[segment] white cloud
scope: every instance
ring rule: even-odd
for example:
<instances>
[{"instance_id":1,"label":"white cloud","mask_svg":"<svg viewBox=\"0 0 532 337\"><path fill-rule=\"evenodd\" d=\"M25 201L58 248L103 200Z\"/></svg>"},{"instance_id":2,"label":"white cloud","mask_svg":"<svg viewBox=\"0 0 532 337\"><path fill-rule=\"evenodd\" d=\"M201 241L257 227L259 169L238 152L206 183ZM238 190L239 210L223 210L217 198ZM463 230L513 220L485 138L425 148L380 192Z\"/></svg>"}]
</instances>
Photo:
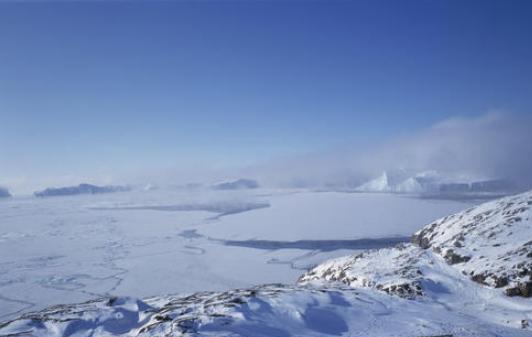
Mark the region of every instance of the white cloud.
<instances>
[{"instance_id":1,"label":"white cloud","mask_svg":"<svg viewBox=\"0 0 532 337\"><path fill-rule=\"evenodd\" d=\"M385 143L362 148L355 146L332 150L327 153L310 155L276 161L267 167L255 168L256 174L274 183L281 184L300 184L309 186L342 185L356 185L386 170L402 169L415 172L431 170L441 171L451 175L470 177L476 179L507 178L527 186L532 185L532 118L499 113L492 113L474 118L453 118L440 122L425 130L397 138Z\"/></svg>"}]
</instances>

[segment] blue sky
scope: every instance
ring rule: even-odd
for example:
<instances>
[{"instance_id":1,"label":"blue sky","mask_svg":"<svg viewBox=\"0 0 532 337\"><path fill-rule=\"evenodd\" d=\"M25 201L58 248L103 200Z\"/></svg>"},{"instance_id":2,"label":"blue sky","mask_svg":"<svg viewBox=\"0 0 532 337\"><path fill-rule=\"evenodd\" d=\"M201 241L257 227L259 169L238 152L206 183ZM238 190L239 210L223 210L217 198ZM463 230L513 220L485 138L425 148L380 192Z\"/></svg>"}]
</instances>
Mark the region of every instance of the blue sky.
<instances>
[{"instance_id":1,"label":"blue sky","mask_svg":"<svg viewBox=\"0 0 532 337\"><path fill-rule=\"evenodd\" d=\"M322 150L349 143L370 143L423 129L450 117L475 117L494 110L524 115L531 113L532 93L532 2L525 1L426 1L308 2L304 1L230 2L126 2L0 3L0 182L52 179L65 176L89 177L93 174L187 166L230 166L249 165L277 157Z\"/></svg>"}]
</instances>

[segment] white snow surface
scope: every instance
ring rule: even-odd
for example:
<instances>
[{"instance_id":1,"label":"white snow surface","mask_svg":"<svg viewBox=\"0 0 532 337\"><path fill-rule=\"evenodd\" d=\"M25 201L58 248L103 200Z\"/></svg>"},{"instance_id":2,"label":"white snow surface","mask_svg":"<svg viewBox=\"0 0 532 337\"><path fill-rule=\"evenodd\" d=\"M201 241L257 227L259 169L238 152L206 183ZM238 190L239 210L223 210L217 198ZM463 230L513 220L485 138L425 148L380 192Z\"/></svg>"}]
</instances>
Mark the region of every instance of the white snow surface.
<instances>
[{"instance_id":1,"label":"white snow surface","mask_svg":"<svg viewBox=\"0 0 532 337\"><path fill-rule=\"evenodd\" d=\"M318 265L300 277L299 284L327 285L340 283L355 289L369 289L416 301L433 301L442 304L454 312L461 312L504 325L519 322L526 331L532 318L532 295L529 290L532 283L532 221L530 217L530 210L532 203L532 191L486 203L440 219L426 226L415 234L413 240L416 244L401 244L395 247L369 251L351 256L334 259ZM506 295L529 297L525 298L510 297Z\"/></svg>"},{"instance_id":2,"label":"white snow surface","mask_svg":"<svg viewBox=\"0 0 532 337\"><path fill-rule=\"evenodd\" d=\"M506 301L482 290L463 298L460 303L443 294L430 300L416 301L391 296L368 289L353 290L340 287L318 287L264 285L246 289L240 289L223 292L202 292L187 296L160 296L141 300L127 297L107 298L76 305L57 306L36 313L28 314L0 326L0 334L28 334L34 336L184 336L279 337L302 336L336 336L409 337L413 336L500 337L505 336L519 337L530 336L531 331L522 327L522 319L530 318L530 304L523 301Z\"/></svg>"},{"instance_id":3,"label":"white snow surface","mask_svg":"<svg viewBox=\"0 0 532 337\"><path fill-rule=\"evenodd\" d=\"M414 241L423 248L429 248L445 258L462 272L484 283L494 287L510 288L529 281L532 290L532 191L520 194L492 201L440 219L432 223L415 233Z\"/></svg>"},{"instance_id":4,"label":"white snow surface","mask_svg":"<svg viewBox=\"0 0 532 337\"><path fill-rule=\"evenodd\" d=\"M0 324L0 335L65 336L250 336L258 337L313 336L385 336L408 337L451 335L455 337L492 336L531 336L532 303L530 298L506 296L502 288L473 281L464 267L475 262L474 256L490 251L489 259L505 256L499 264L511 270L524 241L532 233L527 215L531 192L483 205L431 223L415 235L421 246L408 243L334 259L319 265L302 276L297 285L249 285L279 281L289 283L285 276L309 262L346 253L346 248L327 252L317 249L260 249L249 246L228 246L223 244L227 238L237 238L248 244L254 239L295 240L290 224L301 231L314 214L310 209L323 207L323 200L342 201L338 207L330 207L331 221L304 237L310 243L318 243L336 230L336 239L366 237L365 226L374 226L377 239L384 233L394 236L405 231L396 224L384 223L380 232L376 223L361 222L356 213L370 206L359 201L363 194L262 192L244 195L226 194L198 200L188 196L178 204L169 202L169 195L152 194L132 197L126 201L116 196L111 199L91 198L64 199L60 207L28 201L36 215L28 219L20 204L8 203L10 210L2 219L14 225L6 229L1 248L8 258L2 257L1 301L22 305L34 298L33 286L45 294L47 289L55 291L46 299L50 305L52 296L60 296L64 302L83 300L66 294L85 294L85 303L59 306L24 314ZM23 231L21 225L41 221L46 213L54 220L60 215L64 224L50 227L62 240L50 242L59 251L54 255L15 258L11 251L23 253L32 246L16 247L28 239L36 245L43 236L36 231ZM373 211L383 214L395 207L404 209L406 200L426 212L435 212L429 205L454 208L464 204L380 195L383 199L373 199ZM441 232L442 227L457 234L462 230L464 247L469 243L477 245L466 251L455 251L472 258L452 264L443 252L458 237ZM250 236L253 228L241 235L236 234L244 222L254 226L248 217L231 224L230 220L262 213L260 220L274 215L268 231L260 230L265 221L261 222L255 237ZM154 293L198 291L193 286L215 291L199 292L189 295L159 295L142 299L114 295L134 294L143 298L147 287ZM500 227L509 229L497 232L501 245L488 245L495 237L482 234L484 227L495 231ZM348 215L333 217L340 211L352 214L353 226L333 225ZM219 227L226 230L226 236L210 237L210 229ZM35 311L45 301L31 305ZM309 217L297 218L306 211L310 211ZM107 253L98 256L98 246ZM413 212L413 207L405 210L405 216ZM285 220L280 214L295 215ZM425 233L432 242L422 241ZM95 255L84 261L91 250ZM6 248L5 242L17 243ZM65 242L70 237L76 244ZM278 235L286 229L286 237ZM287 211L292 207L296 214Z\"/></svg>"},{"instance_id":5,"label":"white snow surface","mask_svg":"<svg viewBox=\"0 0 532 337\"><path fill-rule=\"evenodd\" d=\"M273 240L312 240L378 238L396 236L409 236L423 225L436 218L458 211L472 204L457 201L421 199L391 194L321 192L302 192L281 194L266 198L271 206L240 214L236 217L222 217L215 226L204 226L197 231L204 235L215 238L246 240L254 239Z\"/></svg>"},{"instance_id":6,"label":"white snow surface","mask_svg":"<svg viewBox=\"0 0 532 337\"><path fill-rule=\"evenodd\" d=\"M316 280L340 281L355 287L372 287L404 296L417 296L423 291L422 283L426 277L422 270L425 265L437 265L443 259L458 272L480 283L493 287L505 289L521 286L532 285L532 219L530 215L532 204L532 191L485 203L432 222L414 234L413 240L417 245L409 244L385 249L370 251L320 264L301 277L300 282ZM529 291L525 296L532 296Z\"/></svg>"},{"instance_id":7,"label":"white snow surface","mask_svg":"<svg viewBox=\"0 0 532 337\"><path fill-rule=\"evenodd\" d=\"M424 223L468 206L461 202L425 200L389 195L372 195L339 193L256 189L239 191L185 190L158 190L48 198L13 198L0 201L0 321L11 319L22 313L39 310L51 305L78 302L109 295L143 297L168 293L187 293L206 290L218 291L276 282L293 283L303 271L324 260L349 254L368 247L361 245L346 245L342 240L408 235ZM256 248L254 240L272 240L270 247ZM333 249L326 240L341 240ZM241 240L228 246L225 240ZM289 245L299 240L308 240L299 245Z\"/></svg>"},{"instance_id":8,"label":"white snow surface","mask_svg":"<svg viewBox=\"0 0 532 337\"><path fill-rule=\"evenodd\" d=\"M425 251L411 244L407 244L391 248L367 251L356 255L338 258L320 264L301 276L299 280L300 285L315 281L340 282L354 288L370 288L401 296L407 298L413 298L423 294L422 286L423 274L421 270L426 266L434 265L433 256Z\"/></svg>"}]
</instances>

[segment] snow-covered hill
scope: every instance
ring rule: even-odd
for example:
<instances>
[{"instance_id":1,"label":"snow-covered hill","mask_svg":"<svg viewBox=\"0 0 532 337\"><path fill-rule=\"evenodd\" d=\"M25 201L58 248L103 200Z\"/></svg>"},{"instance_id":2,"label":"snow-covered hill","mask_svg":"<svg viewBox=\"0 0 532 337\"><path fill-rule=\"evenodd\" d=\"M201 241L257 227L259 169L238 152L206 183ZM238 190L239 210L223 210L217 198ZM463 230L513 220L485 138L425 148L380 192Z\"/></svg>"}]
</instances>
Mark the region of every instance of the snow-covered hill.
<instances>
[{"instance_id":1,"label":"snow-covered hill","mask_svg":"<svg viewBox=\"0 0 532 337\"><path fill-rule=\"evenodd\" d=\"M186 296L163 296L140 300L132 298L107 298L76 305L56 306L43 311L24 315L16 320L0 325L0 335L15 336L29 335L38 337L67 336L172 336L276 337L305 336L309 337L328 336L415 337L419 336L492 337L521 337L530 336L531 331L524 327L527 322L521 320L527 307L525 303L498 303L484 307L451 307L437 301L412 301L365 289L355 291L339 287L323 287L319 288L299 286L265 285L252 288L222 292L204 292Z\"/></svg>"},{"instance_id":2,"label":"snow-covered hill","mask_svg":"<svg viewBox=\"0 0 532 337\"><path fill-rule=\"evenodd\" d=\"M532 192L522 194L486 203L459 213L437 220L416 233L413 238L413 242L422 248L429 249L444 257L446 261L476 281L491 286L505 289L508 295L532 296L532 220L531 216L532 198Z\"/></svg>"},{"instance_id":3,"label":"snow-covered hill","mask_svg":"<svg viewBox=\"0 0 532 337\"><path fill-rule=\"evenodd\" d=\"M487 286L503 289L508 296L532 297L532 220L531 215L532 191L486 203L435 221L414 234L413 243L381 250L365 252L355 256L342 258L322 264L314 268L300 278L301 283L318 280L338 281L354 287L369 287L407 297L421 295L430 288L434 280L428 279L427 274L441 273L463 275L472 280ZM443 266L442 261L450 267Z\"/></svg>"}]
</instances>

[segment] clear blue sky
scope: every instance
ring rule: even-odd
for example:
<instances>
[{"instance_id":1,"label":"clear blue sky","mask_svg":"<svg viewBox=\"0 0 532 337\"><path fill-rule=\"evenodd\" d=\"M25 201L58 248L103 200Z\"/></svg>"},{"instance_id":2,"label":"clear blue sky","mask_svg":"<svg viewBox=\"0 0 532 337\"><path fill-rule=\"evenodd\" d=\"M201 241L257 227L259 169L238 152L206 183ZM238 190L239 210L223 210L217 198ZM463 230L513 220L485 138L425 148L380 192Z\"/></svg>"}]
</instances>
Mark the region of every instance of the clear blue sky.
<instances>
[{"instance_id":1,"label":"clear blue sky","mask_svg":"<svg viewBox=\"0 0 532 337\"><path fill-rule=\"evenodd\" d=\"M520 114L530 113L532 100L532 1L430 1L308 2L304 1L228 2L146 2L0 3L0 175L5 179L21 177L65 175L94 170L144 169L182 165L190 161L235 165L252 163L277 156L323 149L336 144L379 139L423 128L450 116L475 116L494 109Z\"/></svg>"}]
</instances>

